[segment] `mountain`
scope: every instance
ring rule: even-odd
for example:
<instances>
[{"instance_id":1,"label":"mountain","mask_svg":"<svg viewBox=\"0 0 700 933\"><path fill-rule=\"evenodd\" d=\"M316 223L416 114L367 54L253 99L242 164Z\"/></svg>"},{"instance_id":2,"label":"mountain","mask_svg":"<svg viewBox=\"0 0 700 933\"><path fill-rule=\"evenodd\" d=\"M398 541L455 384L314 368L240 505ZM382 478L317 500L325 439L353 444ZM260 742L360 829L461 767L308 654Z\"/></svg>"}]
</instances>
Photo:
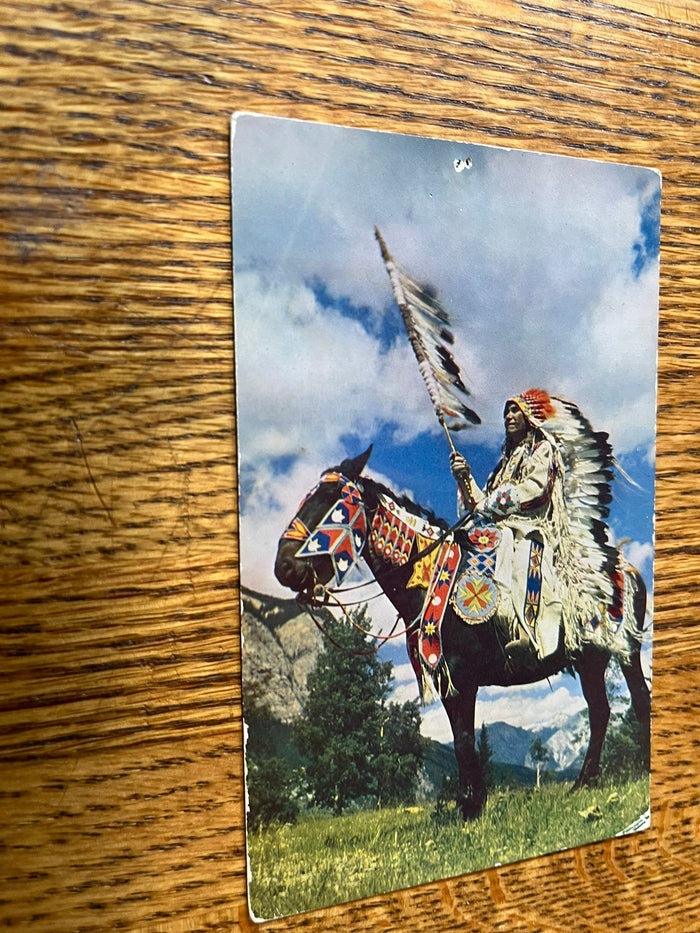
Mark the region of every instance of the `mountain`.
<instances>
[{"instance_id":1,"label":"mountain","mask_svg":"<svg viewBox=\"0 0 700 933\"><path fill-rule=\"evenodd\" d=\"M244 702L255 702L266 706L274 719L287 725L300 715L307 695L306 680L324 646L323 637L308 613L301 610L294 599L285 600L241 588L241 610L243 689Z\"/></svg>"},{"instance_id":2,"label":"mountain","mask_svg":"<svg viewBox=\"0 0 700 933\"><path fill-rule=\"evenodd\" d=\"M540 737L550 754L549 767L555 770L564 770L572 768L580 768L587 748L589 735L587 711L583 711L567 717L562 721L537 731L536 736Z\"/></svg>"},{"instance_id":3,"label":"mountain","mask_svg":"<svg viewBox=\"0 0 700 933\"><path fill-rule=\"evenodd\" d=\"M587 745L588 729L585 715L577 713L558 723L534 730L513 726L504 722L495 722L487 725L488 740L492 750L492 761L499 763L532 769L535 765L530 756L530 749L535 739L539 737L549 753L547 768L556 771L567 771L580 765Z\"/></svg>"}]
</instances>

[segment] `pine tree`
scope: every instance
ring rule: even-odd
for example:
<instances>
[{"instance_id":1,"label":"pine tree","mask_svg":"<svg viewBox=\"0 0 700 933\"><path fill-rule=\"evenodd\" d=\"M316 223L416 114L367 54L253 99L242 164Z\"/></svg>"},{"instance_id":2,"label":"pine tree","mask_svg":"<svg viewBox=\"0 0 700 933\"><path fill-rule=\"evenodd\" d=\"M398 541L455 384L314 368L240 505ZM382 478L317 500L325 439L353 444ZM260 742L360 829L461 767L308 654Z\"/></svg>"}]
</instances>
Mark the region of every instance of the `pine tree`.
<instances>
[{"instance_id":1,"label":"pine tree","mask_svg":"<svg viewBox=\"0 0 700 933\"><path fill-rule=\"evenodd\" d=\"M278 723L273 715L269 704L265 701L259 684L249 684L243 696L243 712L248 731L246 750L248 806L247 822L250 830L272 823L294 823L299 813L299 806L296 796L298 789L298 777L289 762L275 754L275 745L269 738L270 733Z\"/></svg>"},{"instance_id":2,"label":"pine tree","mask_svg":"<svg viewBox=\"0 0 700 933\"><path fill-rule=\"evenodd\" d=\"M649 762L643 751L642 744L641 729L630 704L617 726L608 729L605 740L601 761L603 768L608 771L623 775L631 775L635 776L649 771Z\"/></svg>"},{"instance_id":3,"label":"pine tree","mask_svg":"<svg viewBox=\"0 0 700 933\"><path fill-rule=\"evenodd\" d=\"M294 736L299 749L310 761L306 774L315 803L339 814L354 800L372 798L386 802L394 800L407 788L413 793L422 759L422 740L419 732L420 718L416 704L387 704L392 676L392 663L379 661L364 633L344 622L336 622L326 627L332 642L328 641L307 681L308 695L301 718L294 725ZM360 629L368 629L370 624L364 607L352 616Z\"/></svg>"},{"instance_id":4,"label":"pine tree","mask_svg":"<svg viewBox=\"0 0 700 933\"><path fill-rule=\"evenodd\" d=\"M483 721L477 743L477 755L486 788L493 787L494 772L493 765L493 752L489 740L486 724Z\"/></svg>"},{"instance_id":5,"label":"pine tree","mask_svg":"<svg viewBox=\"0 0 700 933\"><path fill-rule=\"evenodd\" d=\"M418 703L408 701L403 704L393 703L380 712L381 723L379 752L376 759L377 796L379 804L411 803L415 798L426 742L421 735L420 728L421 720Z\"/></svg>"},{"instance_id":6,"label":"pine tree","mask_svg":"<svg viewBox=\"0 0 700 933\"><path fill-rule=\"evenodd\" d=\"M541 737L536 737L529 750L529 755L536 765L536 786L540 788L540 775L541 767L548 761L550 756L547 748L542 742Z\"/></svg>"},{"instance_id":7,"label":"pine tree","mask_svg":"<svg viewBox=\"0 0 700 933\"><path fill-rule=\"evenodd\" d=\"M299 812L299 806L294 796L296 788L296 778L287 761L277 757L267 757L251 763L248 770L247 782L248 800L248 828L255 829L262 825L290 823L295 823Z\"/></svg>"}]
</instances>

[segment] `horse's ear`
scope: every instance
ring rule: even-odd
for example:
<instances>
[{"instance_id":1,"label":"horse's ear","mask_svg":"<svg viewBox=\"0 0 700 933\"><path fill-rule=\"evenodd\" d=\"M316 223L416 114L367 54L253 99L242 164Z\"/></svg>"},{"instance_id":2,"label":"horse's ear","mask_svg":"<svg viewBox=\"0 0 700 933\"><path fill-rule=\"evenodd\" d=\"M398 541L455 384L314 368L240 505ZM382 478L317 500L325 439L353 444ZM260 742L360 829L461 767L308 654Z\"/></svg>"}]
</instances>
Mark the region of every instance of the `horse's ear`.
<instances>
[{"instance_id":1,"label":"horse's ear","mask_svg":"<svg viewBox=\"0 0 700 933\"><path fill-rule=\"evenodd\" d=\"M341 473L349 478L355 479L359 478L369 459L373 448L371 443L365 452L353 458L348 458L341 463L339 469Z\"/></svg>"}]
</instances>

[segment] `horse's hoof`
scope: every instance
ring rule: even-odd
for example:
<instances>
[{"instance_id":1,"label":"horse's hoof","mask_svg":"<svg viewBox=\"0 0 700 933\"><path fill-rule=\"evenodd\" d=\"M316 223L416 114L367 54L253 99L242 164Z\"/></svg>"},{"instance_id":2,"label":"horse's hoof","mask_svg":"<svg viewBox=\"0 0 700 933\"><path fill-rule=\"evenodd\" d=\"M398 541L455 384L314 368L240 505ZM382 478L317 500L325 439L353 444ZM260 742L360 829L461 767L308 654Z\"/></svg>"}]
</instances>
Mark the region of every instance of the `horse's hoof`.
<instances>
[{"instance_id":1,"label":"horse's hoof","mask_svg":"<svg viewBox=\"0 0 700 933\"><path fill-rule=\"evenodd\" d=\"M463 821L466 823L478 819L481 815L484 809L486 803L486 799L467 799L462 801L460 807L462 813Z\"/></svg>"},{"instance_id":2,"label":"horse's hoof","mask_svg":"<svg viewBox=\"0 0 700 933\"><path fill-rule=\"evenodd\" d=\"M601 775L599 774L594 775L582 778L581 776L578 777L570 789L570 794L585 788L590 788L600 786L601 782Z\"/></svg>"}]
</instances>

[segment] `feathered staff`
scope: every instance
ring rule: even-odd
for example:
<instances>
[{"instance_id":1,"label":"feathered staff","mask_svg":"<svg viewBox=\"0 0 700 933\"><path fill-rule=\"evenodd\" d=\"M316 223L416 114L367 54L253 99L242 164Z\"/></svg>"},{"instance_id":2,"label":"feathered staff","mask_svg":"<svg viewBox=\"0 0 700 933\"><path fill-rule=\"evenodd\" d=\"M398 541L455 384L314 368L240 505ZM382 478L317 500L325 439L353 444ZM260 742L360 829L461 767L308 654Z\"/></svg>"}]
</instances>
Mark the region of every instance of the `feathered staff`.
<instances>
[{"instance_id":1,"label":"feathered staff","mask_svg":"<svg viewBox=\"0 0 700 933\"><path fill-rule=\"evenodd\" d=\"M470 394L461 378L459 367L455 361L450 349L454 342L448 315L435 296L409 276L393 259L379 230L375 226L375 234L390 279L395 300L398 306L412 347L438 419L447 436L451 449L455 451L450 433L482 422L479 417L464 401Z\"/></svg>"}]
</instances>

